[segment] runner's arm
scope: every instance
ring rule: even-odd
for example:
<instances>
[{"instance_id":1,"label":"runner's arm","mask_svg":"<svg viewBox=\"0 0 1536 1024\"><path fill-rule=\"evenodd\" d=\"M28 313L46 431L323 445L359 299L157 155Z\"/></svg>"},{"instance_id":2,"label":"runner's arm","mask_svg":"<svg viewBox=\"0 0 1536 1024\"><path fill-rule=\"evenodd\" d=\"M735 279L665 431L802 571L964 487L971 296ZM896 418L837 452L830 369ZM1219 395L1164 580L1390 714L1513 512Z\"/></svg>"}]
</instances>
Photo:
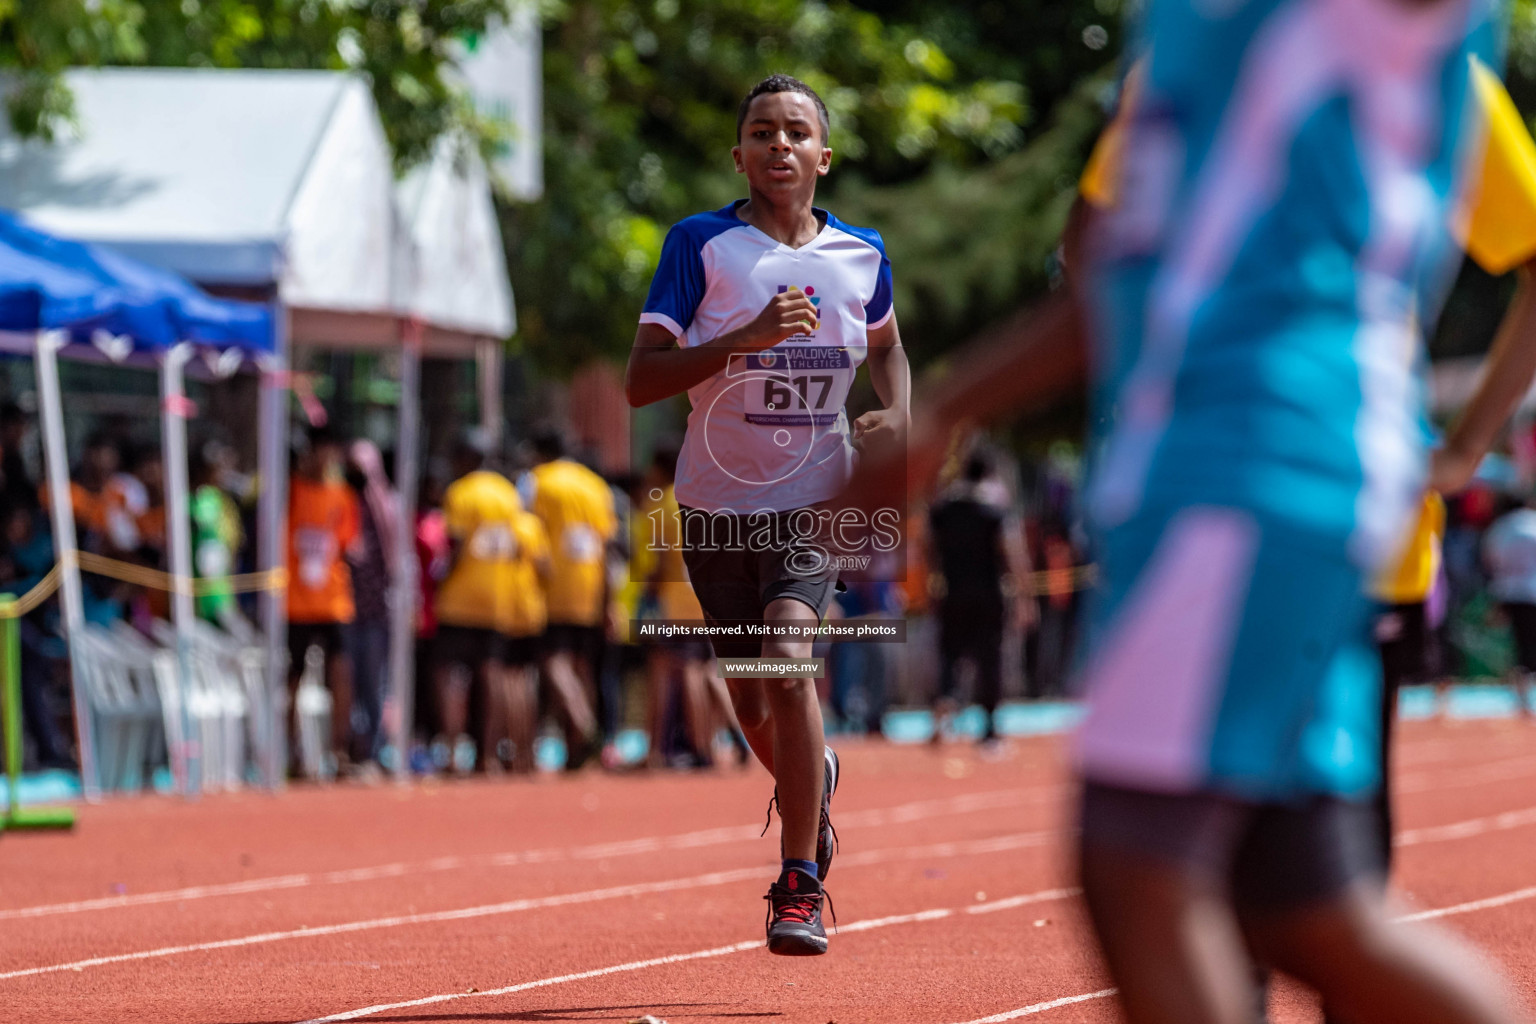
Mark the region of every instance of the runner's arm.
<instances>
[{"instance_id":1,"label":"runner's arm","mask_svg":"<svg viewBox=\"0 0 1536 1024\"><path fill-rule=\"evenodd\" d=\"M1536 373L1536 259L1518 268L1518 286L1487 358L1478 391L1449 431L1446 443L1432 455L1430 487L1444 494L1453 494L1468 486L1480 462L1529 390Z\"/></svg>"},{"instance_id":2,"label":"runner's arm","mask_svg":"<svg viewBox=\"0 0 1536 1024\"><path fill-rule=\"evenodd\" d=\"M796 287L774 296L752 322L700 345L683 347L676 344L676 337L668 327L655 323L642 323L638 328L626 370L625 383L626 397L632 407L640 407L683 393L724 369L732 356L764 350L789 337L814 329L819 323L819 314L814 304Z\"/></svg>"},{"instance_id":3,"label":"runner's arm","mask_svg":"<svg viewBox=\"0 0 1536 1024\"><path fill-rule=\"evenodd\" d=\"M884 408L863 414L853 424L853 438L862 447L866 444L877 446L904 439L909 424L911 383L909 364L901 341L896 319L893 315L883 325L867 333L868 345L867 364L874 389Z\"/></svg>"}]
</instances>

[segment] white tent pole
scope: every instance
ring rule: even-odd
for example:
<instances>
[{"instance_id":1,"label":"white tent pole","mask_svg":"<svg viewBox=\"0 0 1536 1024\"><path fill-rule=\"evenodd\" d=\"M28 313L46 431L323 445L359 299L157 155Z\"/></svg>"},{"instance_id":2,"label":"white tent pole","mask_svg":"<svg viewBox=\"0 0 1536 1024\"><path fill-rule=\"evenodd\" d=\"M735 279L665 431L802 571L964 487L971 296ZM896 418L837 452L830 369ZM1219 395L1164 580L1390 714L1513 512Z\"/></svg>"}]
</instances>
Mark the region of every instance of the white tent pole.
<instances>
[{"instance_id":1,"label":"white tent pole","mask_svg":"<svg viewBox=\"0 0 1536 1024\"><path fill-rule=\"evenodd\" d=\"M70 677L78 742L82 787L86 800L95 801L101 797L100 780L97 773L91 707L75 657L84 623L82 586L76 557L77 545L56 353L68 342L68 334L60 331L44 331L38 333L36 348L36 373L56 560L61 568L61 602L66 638L70 652Z\"/></svg>"},{"instance_id":2,"label":"white tent pole","mask_svg":"<svg viewBox=\"0 0 1536 1024\"><path fill-rule=\"evenodd\" d=\"M503 352L502 342L498 339L484 339L476 343L476 357L481 419L481 427L493 448L499 448L503 434L502 400Z\"/></svg>"},{"instance_id":3,"label":"white tent pole","mask_svg":"<svg viewBox=\"0 0 1536 1024\"><path fill-rule=\"evenodd\" d=\"M192 346L182 342L163 352L160 363L162 451L169 565L172 582L170 601L175 634L183 737L192 737L189 704L191 694L189 648L194 608L191 587L192 565L188 500L188 468L184 379L184 366L192 355ZM191 798L201 790L201 753L196 743L188 743L180 763L177 781L184 795Z\"/></svg>"},{"instance_id":4,"label":"white tent pole","mask_svg":"<svg viewBox=\"0 0 1536 1024\"><path fill-rule=\"evenodd\" d=\"M261 569L270 571L286 569L288 437L289 349L288 309L279 301L272 307L275 340L273 364L262 368L259 421L259 472L262 486L258 506L258 561ZM267 699L269 740L264 775L267 788L277 791L283 784L286 773L287 727L287 664L286 588L264 590L262 605L262 622L267 651Z\"/></svg>"},{"instance_id":5,"label":"white tent pole","mask_svg":"<svg viewBox=\"0 0 1536 1024\"><path fill-rule=\"evenodd\" d=\"M415 541L416 498L419 474L420 391L422 326L415 320L402 322L401 370L396 459L396 477L399 513L394 544L396 559L393 593L390 659L391 688L396 704L395 729L396 777L403 781L409 779L409 753L413 726L414 692L415 614L418 589Z\"/></svg>"}]
</instances>

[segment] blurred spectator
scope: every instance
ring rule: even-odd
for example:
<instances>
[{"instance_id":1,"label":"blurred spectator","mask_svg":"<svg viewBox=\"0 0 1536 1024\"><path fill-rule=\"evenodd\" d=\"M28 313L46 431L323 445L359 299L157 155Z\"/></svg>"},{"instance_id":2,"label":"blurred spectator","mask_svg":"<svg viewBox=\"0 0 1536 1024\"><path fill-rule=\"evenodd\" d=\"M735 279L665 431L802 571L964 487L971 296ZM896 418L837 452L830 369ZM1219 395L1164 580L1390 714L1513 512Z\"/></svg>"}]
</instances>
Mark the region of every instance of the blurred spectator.
<instances>
[{"instance_id":1,"label":"blurred spectator","mask_svg":"<svg viewBox=\"0 0 1536 1024\"><path fill-rule=\"evenodd\" d=\"M107 513L107 486L119 469L120 457L116 444L106 434L96 433L88 439L80 462L77 466L70 482L70 493L78 543L81 549L100 552L112 548ZM50 507L50 496L46 485L39 489L39 497L43 507Z\"/></svg>"},{"instance_id":2,"label":"blurred spectator","mask_svg":"<svg viewBox=\"0 0 1536 1024\"><path fill-rule=\"evenodd\" d=\"M414 720L417 734L429 740L441 731L433 682L434 662L432 648L438 625L435 608L438 585L446 574L450 563L450 548L445 518L442 507L449 476L449 468L435 460L429 463L418 492L415 529L415 546L418 563L417 580L418 589L415 620L415 694ZM413 762L413 770L424 772L430 769L430 762Z\"/></svg>"},{"instance_id":3,"label":"blurred spectator","mask_svg":"<svg viewBox=\"0 0 1536 1024\"><path fill-rule=\"evenodd\" d=\"M25 460L24 449L31 426L30 418L14 402L6 402L0 409L0 509L34 509L38 507L38 493Z\"/></svg>"},{"instance_id":4,"label":"blurred spectator","mask_svg":"<svg viewBox=\"0 0 1536 1024\"><path fill-rule=\"evenodd\" d=\"M843 728L875 736L881 735L883 718L888 707L896 669L897 645L866 641L842 641L831 645L829 671L831 677L830 703ZM835 596L835 606L841 620L901 618L904 612L903 592L898 585L881 578L883 574L877 570L867 579L848 582L846 591Z\"/></svg>"},{"instance_id":5,"label":"blurred spectator","mask_svg":"<svg viewBox=\"0 0 1536 1024\"><path fill-rule=\"evenodd\" d=\"M43 768L73 768L68 743L58 728L57 701L52 684L53 666L66 658L66 649L56 630L57 613L54 604L46 604L20 620L18 627L21 650L21 693L24 736L30 740L36 766ZM19 598L36 586L53 566L54 553L50 535L39 530L36 509L23 505L0 507L0 590ZM46 625L50 619L56 624L52 630Z\"/></svg>"},{"instance_id":6,"label":"blurred spectator","mask_svg":"<svg viewBox=\"0 0 1536 1024\"><path fill-rule=\"evenodd\" d=\"M648 764L654 769L678 763L683 754L670 748L672 719L682 717L693 764L710 765L719 761L714 741L723 726L729 728L733 736L740 732L723 683L713 672L713 652L708 641L695 638L661 638L648 646L646 666L649 745ZM659 445L643 485L643 499L637 511L634 570L645 575L641 617L702 622L705 615L690 583L682 555L680 510L673 490L679 449L673 444Z\"/></svg>"},{"instance_id":7,"label":"blurred spectator","mask_svg":"<svg viewBox=\"0 0 1536 1024\"><path fill-rule=\"evenodd\" d=\"M325 682L332 696L331 747L339 767L348 767L352 686L352 675L346 635L356 613L351 573L343 555L358 539L360 512L356 498L342 476L342 443L324 428L311 431L308 447L299 458L290 486L289 504L288 561L289 678L291 695L296 696L308 649L316 645L325 657Z\"/></svg>"},{"instance_id":8,"label":"blurred spectator","mask_svg":"<svg viewBox=\"0 0 1536 1024\"><path fill-rule=\"evenodd\" d=\"M495 740L505 719L503 710L505 653L503 630L512 617L514 564L520 502L515 488L505 477L489 468L488 440L473 430L456 447L452 467L457 478L447 489L444 500L444 517L449 544L448 567L436 594L437 631L434 646L434 686L442 735L443 762L461 770L467 767L458 753L469 738L472 704L478 704L474 742L476 766L487 770L495 757Z\"/></svg>"},{"instance_id":9,"label":"blurred spectator","mask_svg":"<svg viewBox=\"0 0 1536 1024\"><path fill-rule=\"evenodd\" d=\"M1040 565L1045 575L1045 585L1035 588L1034 602L1037 612L1037 628L1031 632L1027 645L1026 695L1033 699L1057 697L1065 694L1073 656L1078 615L1082 599L1083 585L1074 574L1082 560L1065 523L1053 512L1040 524L1038 548Z\"/></svg>"},{"instance_id":10,"label":"blurred spectator","mask_svg":"<svg viewBox=\"0 0 1536 1024\"><path fill-rule=\"evenodd\" d=\"M205 581L195 600L196 614L210 622L227 625L238 611L228 578L235 570L238 554L243 544L243 530L239 512L229 495L217 484L218 464L214 447L211 443L198 449L191 459L190 483L193 489L190 501L193 567L196 578Z\"/></svg>"},{"instance_id":11,"label":"blurred spectator","mask_svg":"<svg viewBox=\"0 0 1536 1024\"><path fill-rule=\"evenodd\" d=\"M941 677L935 702L935 740L941 740L956 706L957 672L961 659L970 661L974 671L973 697L987 715L982 743L995 742L995 712L1000 700L1002 640L1009 603L1006 585L1010 580L1014 588L1026 586L1027 566L1022 548L1022 535L1007 508L1008 492L995 475L991 455L980 450L969 457L962 476L950 493L930 511L930 535L944 583L939 604ZM1034 603L1017 595L1011 606L1023 625L1030 624Z\"/></svg>"},{"instance_id":12,"label":"blurred spectator","mask_svg":"<svg viewBox=\"0 0 1536 1024\"><path fill-rule=\"evenodd\" d=\"M602 764L607 769L623 768L623 760L614 741L621 723L624 691L625 643L628 639L627 623L630 613L625 591L629 576L631 556L629 523L633 521L633 508L630 493L638 483L634 474L615 474L607 478L613 505L615 528L612 538L605 546L605 613L595 671L598 694L597 708L601 730L605 740L602 750Z\"/></svg>"},{"instance_id":13,"label":"blurred spectator","mask_svg":"<svg viewBox=\"0 0 1536 1024\"><path fill-rule=\"evenodd\" d=\"M532 773L536 768L534 747L538 723L538 685L540 664L543 659L542 637L547 625L547 592L552 566L548 536L542 521L531 512L520 508L515 518L514 535L515 552L510 583L512 599L511 613L504 627L507 634L503 694L510 748L508 762L512 770L519 773ZM572 720L585 713L562 697L567 717Z\"/></svg>"},{"instance_id":14,"label":"blurred spectator","mask_svg":"<svg viewBox=\"0 0 1536 1024\"><path fill-rule=\"evenodd\" d=\"M107 553L119 559L160 570L167 569L166 524L163 463L158 449L125 447L121 462L124 468L111 476L103 493L103 515L106 525ZM156 588L134 588L129 592L130 617L147 632L151 618L168 619L171 613L169 592Z\"/></svg>"},{"instance_id":15,"label":"blurred spectator","mask_svg":"<svg viewBox=\"0 0 1536 1024\"><path fill-rule=\"evenodd\" d=\"M138 554L142 541L139 526L141 518L148 512L150 499L148 489L137 473L141 457L131 449L124 457L123 449L118 449L118 469L111 473L101 491L101 511L108 553L118 556Z\"/></svg>"},{"instance_id":16,"label":"blurred spectator","mask_svg":"<svg viewBox=\"0 0 1536 1024\"><path fill-rule=\"evenodd\" d=\"M548 596L549 623L545 635L545 673L552 686L562 694L579 688L589 703L596 699L596 676L604 644L608 602L605 547L613 540L617 528L610 489L604 480L589 469L565 457L564 439L556 429L542 428L533 437L534 466L525 477L526 505L543 521L551 544L551 572ZM577 769L613 736L603 736L595 729L568 736L568 768ZM610 712L609 721L616 721L616 713Z\"/></svg>"},{"instance_id":17,"label":"blurred spectator","mask_svg":"<svg viewBox=\"0 0 1536 1024\"><path fill-rule=\"evenodd\" d=\"M1536 671L1536 514L1529 497L1524 504L1517 504L1494 522L1483 538L1483 554L1491 578L1490 591L1510 623L1515 643L1515 657L1511 674L1523 716L1532 717L1531 697L1532 673Z\"/></svg>"},{"instance_id":18,"label":"blurred spectator","mask_svg":"<svg viewBox=\"0 0 1536 1024\"><path fill-rule=\"evenodd\" d=\"M387 682L390 641L390 597L395 564L395 536L400 515L398 501L386 477L382 455L372 441L359 440L350 445L347 478L357 498L360 512L358 541L345 552L353 580L355 615L350 634L354 690L353 757L366 765L376 765L383 738L383 708Z\"/></svg>"}]
</instances>

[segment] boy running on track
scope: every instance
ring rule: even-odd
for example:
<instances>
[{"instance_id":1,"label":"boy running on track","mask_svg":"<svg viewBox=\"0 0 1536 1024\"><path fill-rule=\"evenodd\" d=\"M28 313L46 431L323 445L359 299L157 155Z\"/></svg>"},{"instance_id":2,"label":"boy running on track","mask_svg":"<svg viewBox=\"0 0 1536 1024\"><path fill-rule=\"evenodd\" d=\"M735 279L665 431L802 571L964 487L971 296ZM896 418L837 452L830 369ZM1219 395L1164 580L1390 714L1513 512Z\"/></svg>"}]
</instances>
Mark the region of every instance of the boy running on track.
<instances>
[{"instance_id":1,"label":"boy running on track","mask_svg":"<svg viewBox=\"0 0 1536 1024\"><path fill-rule=\"evenodd\" d=\"M826 106L812 89L789 76L775 75L756 85L739 106L735 166L747 179L749 198L679 222L667 237L630 357L625 390L637 407L688 391L692 407L674 486L682 512L683 558L708 623L812 627L821 620L836 587L836 565L816 539L825 504L843 492L854 466L856 446L894 447L904 435L908 413L909 376L892 307L890 265L877 232L843 224L813 203L817 179L828 172L832 155ZM779 955L819 955L828 949L822 915L823 883L834 852L828 806L837 785L838 758L824 743L821 710L811 678L728 679L734 709L753 752L774 777L781 818L782 872L769 891L768 947ZM782 637L753 639L713 637L718 658L807 658L812 644ZM844 404L859 364L866 361L883 408L849 423Z\"/></svg>"},{"instance_id":2,"label":"boy running on track","mask_svg":"<svg viewBox=\"0 0 1536 1024\"><path fill-rule=\"evenodd\" d=\"M1366 584L1404 533L1426 477L1416 320L1434 315L1453 266L1449 230L1468 133L1469 55L1494 49L1493 6L1480 0L1254 0L1243 5L1167 0L1147 9L1148 61L1128 129L1123 196L1096 233L1087 300L1098 334L1095 397L1109 425L1090 498L1101 573L1084 665L1090 705L1078 747L1084 791L1079 861L1085 895L1103 951L1132 1023L1252 1021L1250 955L1308 982L1342 1018L1355 1022L1502 1022L1522 1019L1507 988L1449 942L1415 926L1393 925L1382 893L1370 797L1379 784L1379 664L1372 649ZM919 421L932 436L916 452L920 480L948 427L1043 399L1081 380L1085 346L1076 305L1064 295L1012 326L951 379Z\"/></svg>"}]
</instances>

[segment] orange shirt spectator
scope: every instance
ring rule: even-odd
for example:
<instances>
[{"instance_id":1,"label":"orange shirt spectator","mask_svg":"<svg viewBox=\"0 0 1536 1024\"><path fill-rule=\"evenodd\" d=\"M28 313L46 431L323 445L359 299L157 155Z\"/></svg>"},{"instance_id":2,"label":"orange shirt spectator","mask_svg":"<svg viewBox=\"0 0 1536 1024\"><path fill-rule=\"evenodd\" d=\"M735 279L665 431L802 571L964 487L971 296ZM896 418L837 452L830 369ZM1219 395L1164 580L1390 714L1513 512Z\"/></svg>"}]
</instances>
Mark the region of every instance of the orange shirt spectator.
<instances>
[{"instance_id":1,"label":"orange shirt spectator","mask_svg":"<svg viewBox=\"0 0 1536 1024\"><path fill-rule=\"evenodd\" d=\"M107 522L107 504L102 495L92 492L79 483L72 481L70 485L71 502L77 533L105 534ZM46 482L39 489L39 500L44 509L51 509L51 496Z\"/></svg>"},{"instance_id":2,"label":"orange shirt spectator","mask_svg":"<svg viewBox=\"0 0 1536 1024\"><path fill-rule=\"evenodd\" d=\"M360 513L354 492L341 480L316 481L295 475L290 485L288 559L288 619L297 623L349 623L354 619L355 609L351 575L343 554L359 535Z\"/></svg>"}]
</instances>

